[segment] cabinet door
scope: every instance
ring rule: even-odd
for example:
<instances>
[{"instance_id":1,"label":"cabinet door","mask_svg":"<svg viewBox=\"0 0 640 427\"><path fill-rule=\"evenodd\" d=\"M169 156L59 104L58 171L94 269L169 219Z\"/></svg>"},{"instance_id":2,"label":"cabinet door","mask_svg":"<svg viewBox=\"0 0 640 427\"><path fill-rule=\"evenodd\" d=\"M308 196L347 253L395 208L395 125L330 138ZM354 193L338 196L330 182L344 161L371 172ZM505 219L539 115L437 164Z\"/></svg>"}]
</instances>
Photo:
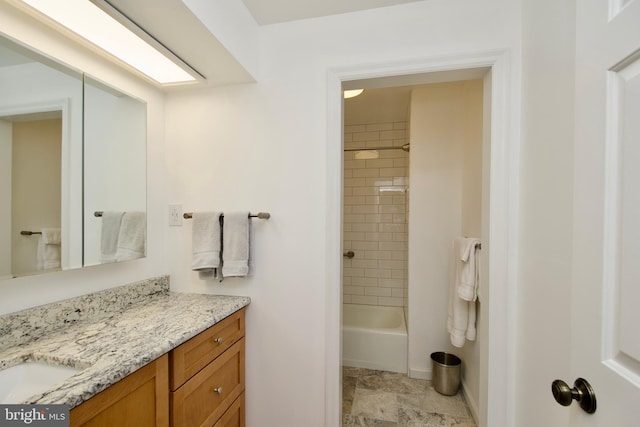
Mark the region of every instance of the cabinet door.
<instances>
[{"instance_id":1,"label":"cabinet door","mask_svg":"<svg viewBox=\"0 0 640 427\"><path fill-rule=\"evenodd\" d=\"M169 427L169 419L168 356L166 354L118 382L70 411L70 426L97 427L128 427Z\"/></svg>"},{"instance_id":2,"label":"cabinet door","mask_svg":"<svg viewBox=\"0 0 640 427\"><path fill-rule=\"evenodd\" d=\"M232 404L227 411L213 427L245 427L244 404L244 398L245 396L243 392Z\"/></svg>"},{"instance_id":3,"label":"cabinet door","mask_svg":"<svg viewBox=\"0 0 640 427\"><path fill-rule=\"evenodd\" d=\"M244 390L244 365L245 351L243 338L218 357L182 386L172 393L172 421L174 427L185 427L212 426L227 410Z\"/></svg>"},{"instance_id":4,"label":"cabinet door","mask_svg":"<svg viewBox=\"0 0 640 427\"><path fill-rule=\"evenodd\" d=\"M171 374L170 379L172 392L174 391L235 343L244 336L245 328L245 310L242 309L197 335L170 352Z\"/></svg>"}]
</instances>

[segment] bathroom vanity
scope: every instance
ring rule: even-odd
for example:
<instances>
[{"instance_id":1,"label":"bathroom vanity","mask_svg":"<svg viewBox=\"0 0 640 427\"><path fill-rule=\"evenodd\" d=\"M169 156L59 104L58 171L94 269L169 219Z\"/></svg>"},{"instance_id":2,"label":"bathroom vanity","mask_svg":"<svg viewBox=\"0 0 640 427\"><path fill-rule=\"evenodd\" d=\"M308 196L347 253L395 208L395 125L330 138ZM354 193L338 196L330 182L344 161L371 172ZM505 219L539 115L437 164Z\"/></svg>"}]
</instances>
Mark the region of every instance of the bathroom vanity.
<instances>
[{"instance_id":1,"label":"bathroom vanity","mask_svg":"<svg viewBox=\"0 0 640 427\"><path fill-rule=\"evenodd\" d=\"M71 407L70 416L72 426L101 426L124 425L147 426L244 426L245 310L251 299L243 297L175 293L168 291L168 278L158 278L128 286L113 289L0 317L0 337L9 345L0 352L0 370L16 365L34 363L69 366L78 369L76 374L18 402L38 404L66 404Z\"/></svg>"}]
</instances>

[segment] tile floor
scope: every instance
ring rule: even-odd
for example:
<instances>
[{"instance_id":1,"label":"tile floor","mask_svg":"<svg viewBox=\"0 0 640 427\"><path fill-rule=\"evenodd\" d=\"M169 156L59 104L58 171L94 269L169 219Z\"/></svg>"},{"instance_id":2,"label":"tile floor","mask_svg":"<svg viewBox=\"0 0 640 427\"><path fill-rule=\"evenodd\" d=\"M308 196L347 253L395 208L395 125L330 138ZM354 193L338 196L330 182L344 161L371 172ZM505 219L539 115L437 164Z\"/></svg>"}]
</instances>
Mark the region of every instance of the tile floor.
<instances>
[{"instance_id":1,"label":"tile floor","mask_svg":"<svg viewBox=\"0 0 640 427\"><path fill-rule=\"evenodd\" d=\"M461 392L454 396L444 396L435 391L430 381L410 378L404 374L358 368L343 367L343 397L342 408L343 416L342 427L465 427L477 427Z\"/></svg>"}]
</instances>

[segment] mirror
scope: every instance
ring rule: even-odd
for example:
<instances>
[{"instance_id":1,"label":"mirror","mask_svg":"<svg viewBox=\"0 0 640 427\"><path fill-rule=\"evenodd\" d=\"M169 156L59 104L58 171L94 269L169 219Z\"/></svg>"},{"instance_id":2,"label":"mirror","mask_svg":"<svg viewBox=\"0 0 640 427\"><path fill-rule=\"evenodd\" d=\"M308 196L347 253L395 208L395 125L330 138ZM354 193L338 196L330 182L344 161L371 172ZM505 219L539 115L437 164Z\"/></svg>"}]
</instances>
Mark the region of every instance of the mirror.
<instances>
[{"instance_id":1,"label":"mirror","mask_svg":"<svg viewBox=\"0 0 640 427\"><path fill-rule=\"evenodd\" d=\"M141 257L146 255L146 104L79 72L6 38L0 37L0 279L74 268ZM94 216L97 211L105 216Z\"/></svg>"},{"instance_id":2,"label":"mirror","mask_svg":"<svg viewBox=\"0 0 640 427\"><path fill-rule=\"evenodd\" d=\"M84 266L144 257L146 250L146 104L122 93L85 74L84 97Z\"/></svg>"}]
</instances>

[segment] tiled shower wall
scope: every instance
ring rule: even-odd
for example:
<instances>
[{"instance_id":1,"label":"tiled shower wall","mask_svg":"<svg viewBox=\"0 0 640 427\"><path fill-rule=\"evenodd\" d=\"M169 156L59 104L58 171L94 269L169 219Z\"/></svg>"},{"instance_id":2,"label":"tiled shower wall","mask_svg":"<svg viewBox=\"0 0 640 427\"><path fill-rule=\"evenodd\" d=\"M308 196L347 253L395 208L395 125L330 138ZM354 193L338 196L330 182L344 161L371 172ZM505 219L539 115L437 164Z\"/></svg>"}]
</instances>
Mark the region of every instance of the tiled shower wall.
<instances>
[{"instance_id":1,"label":"tiled shower wall","mask_svg":"<svg viewBox=\"0 0 640 427\"><path fill-rule=\"evenodd\" d=\"M344 258L343 279L343 302L348 303L390 306L407 306L408 196L409 153L399 149L377 151L379 157L375 159L358 159L358 151L344 152L344 252L351 250L356 254L352 259ZM401 146L408 142L408 122L380 123L345 126L344 139L345 148L359 148L385 146ZM367 151L369 156L377 152Z\"/></svg>"}]
</instances>

